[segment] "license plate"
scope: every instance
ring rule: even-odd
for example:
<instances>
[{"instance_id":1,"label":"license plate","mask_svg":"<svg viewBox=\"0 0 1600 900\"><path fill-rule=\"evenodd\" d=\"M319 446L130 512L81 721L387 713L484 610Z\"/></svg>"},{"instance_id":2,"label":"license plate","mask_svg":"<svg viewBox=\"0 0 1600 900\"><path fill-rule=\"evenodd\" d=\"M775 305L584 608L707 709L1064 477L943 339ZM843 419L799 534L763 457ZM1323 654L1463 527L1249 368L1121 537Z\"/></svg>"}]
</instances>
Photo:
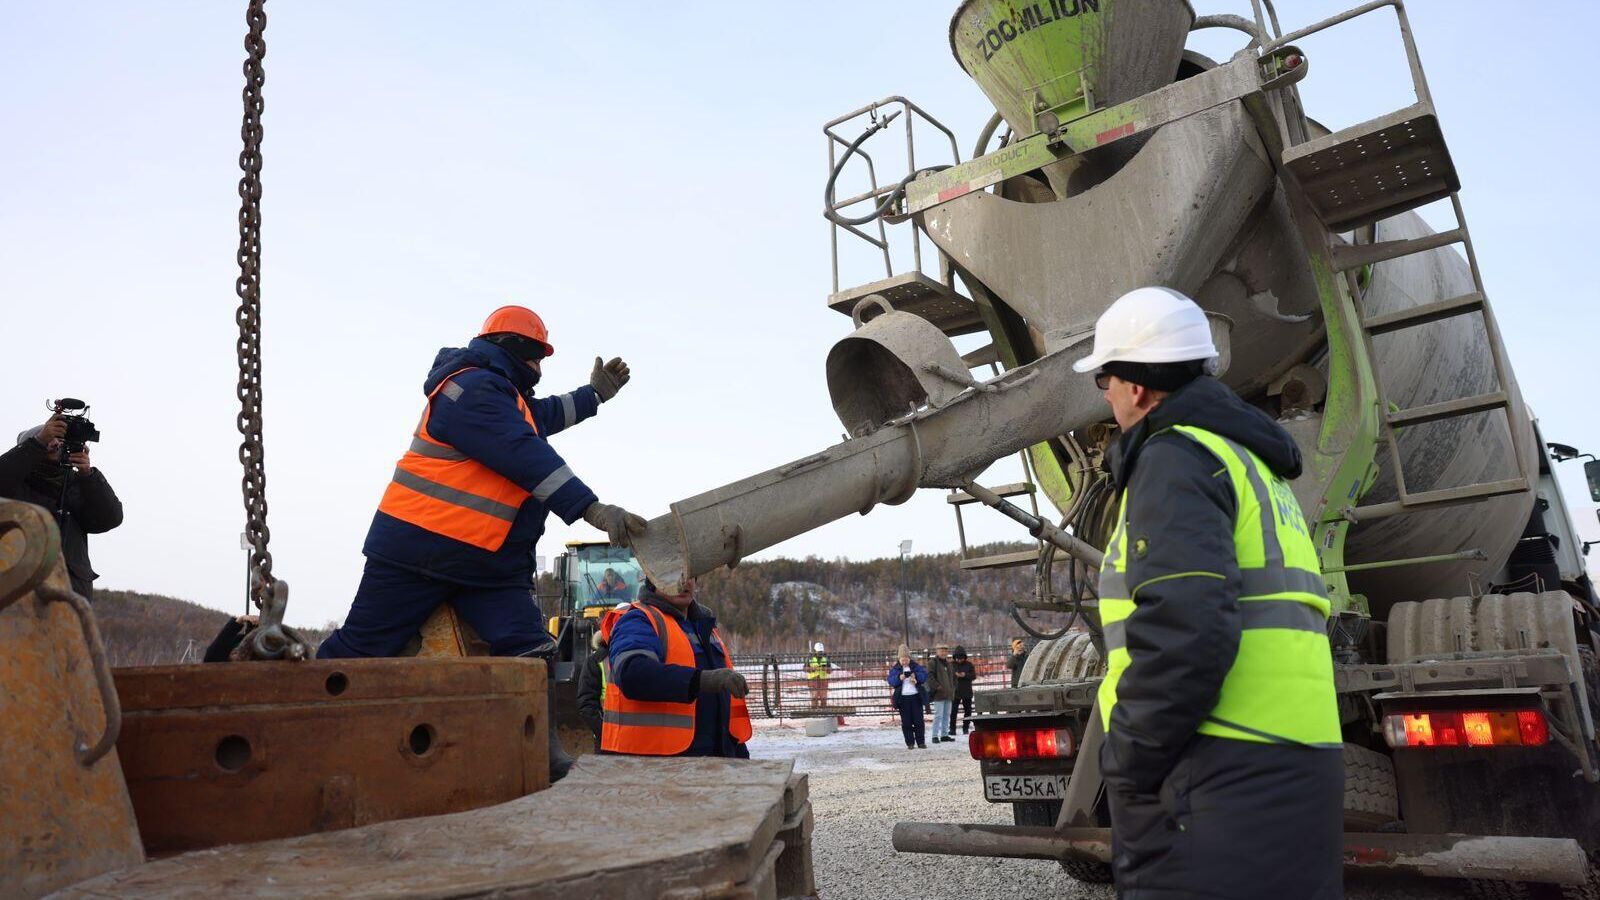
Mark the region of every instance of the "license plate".
<instances>
[{"instance_id":1,"label":"license plate","mask_svg":"<svg viewBox=\"0 0 1600 900\"><path fill-rule=\"evenodd\" d=\"M990 775L984 777L984 799L992 801L1060 800L1064 798L1069 777L1065 775Z\"/></svg>"}]
</instances>

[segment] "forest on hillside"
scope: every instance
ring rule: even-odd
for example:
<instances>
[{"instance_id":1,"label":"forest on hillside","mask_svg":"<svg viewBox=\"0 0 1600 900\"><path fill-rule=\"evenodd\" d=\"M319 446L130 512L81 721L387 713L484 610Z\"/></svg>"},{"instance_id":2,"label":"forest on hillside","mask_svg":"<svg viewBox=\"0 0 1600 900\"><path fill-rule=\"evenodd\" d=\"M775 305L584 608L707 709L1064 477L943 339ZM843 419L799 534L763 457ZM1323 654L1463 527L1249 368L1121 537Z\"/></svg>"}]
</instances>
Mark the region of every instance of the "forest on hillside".
<instances>
[{"instance_id":1,"label":"forest on hillside","mask_svg":"<svg viewBox=\"0 0 1600 900\"><path fill-rule=\"evenodd\" d=\"M701 579L699 601L717 614L721 628L742 654L801 652L820 639L833 651L894 649L902 639L902 585L913 647L928 647L937 642L976 645L1002 643L1021 632L1010 616L1011 601L1034 594L1034 567L964 572L954 552L911 556L857 561L813 557L748 561L731 570L715 572ZM184 600L130 591L97 590L93 607L113 666L154 665L198 660L230 614ZM1024 544L997 544L971 548L975 556L1025 549ZM327 631L301 627L300 631L315 644Z\"/></svg>"}]
</instances>

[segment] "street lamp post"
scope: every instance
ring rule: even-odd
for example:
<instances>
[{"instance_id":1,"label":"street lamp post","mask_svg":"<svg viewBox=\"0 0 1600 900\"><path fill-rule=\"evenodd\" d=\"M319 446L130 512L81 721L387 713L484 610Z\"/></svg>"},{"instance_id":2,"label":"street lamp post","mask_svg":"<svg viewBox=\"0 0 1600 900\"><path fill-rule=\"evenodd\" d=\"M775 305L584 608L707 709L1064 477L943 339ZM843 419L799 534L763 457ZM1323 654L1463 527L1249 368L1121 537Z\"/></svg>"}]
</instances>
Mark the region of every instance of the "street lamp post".
<instances>
[{"instance_id":1,"label":"street lamp post","mask_svg":"<svg viewBox=\"0 0 1600 900\"><path fill-rule=\"evenodd\" d=\"M900 563L899 594L902 602L903 624L903 639L906 646L910 649L908 603L905 593L905 572L906 560L911 551L912 545L912 540L904 540L899 543Z\"/></svg>"}]
</instances>

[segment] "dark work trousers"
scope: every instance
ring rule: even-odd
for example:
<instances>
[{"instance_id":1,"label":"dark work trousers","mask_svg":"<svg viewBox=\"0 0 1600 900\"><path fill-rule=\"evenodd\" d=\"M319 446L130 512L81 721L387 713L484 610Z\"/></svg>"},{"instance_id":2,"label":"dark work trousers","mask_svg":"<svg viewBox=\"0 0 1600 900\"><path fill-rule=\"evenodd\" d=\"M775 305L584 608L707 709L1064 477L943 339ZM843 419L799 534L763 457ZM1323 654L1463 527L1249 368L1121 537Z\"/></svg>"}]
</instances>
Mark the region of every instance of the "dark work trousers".
<instances>
[{"instance_id":1,"label":"dark work trousers","mask_svg":"<svg viewBox=\"0 0 1600 900\"><path fill-rule=\"evenodd\" d=\"M950 721L948 732L952 735L956 733L956 726L958 719L958 711L964 707L965 724L962 729L963 734L970 732L970 720L973 708L973 699L971 693L964 696L958 693L951 706Z\"/></svg>"},{"instance_id":2,"label":"dark work trousers","mask_svg":"<svg viewBox=\"0 0 1600 900\"><path fill-rule=\"evenodd\" d=\"M528 587L487 588L470 587L428 577L406 569L369 559L346 621L323 642L316 653L319 658L388 657L398 655L439 605L449 603L459 617L490 645L495 656L520 656L540 651L554 640L545 628L544 618Z\"/></svg>"},{"instance_id":3,"label":"dark work trousers","mask_svg":"<svg viewBox=\"0 0 1600 900\"><path fill-rule=\"evenodd\" d=\"M1143 794L1120 782L1107 784L1112 823L1114 875L1120 900L1174 900L1201 897L1229 900L1340 900L1342 896L1342 845L1343 764L1341 751L1238 741L1201 735L1194 737L1155 793Z\"/></svg>"},{"instance_id":4,"label":"dark work trousers","mask_svg":"<svg viewBox=\"0 0 1600 900\"><path fill-rule=\"evenodd\" d=\"M895 706L899 715L903 736L907 746L923 745L925 741L925 724L922 694L903 695L897 691L894 696Z\"/></svg>"}]
</instances>

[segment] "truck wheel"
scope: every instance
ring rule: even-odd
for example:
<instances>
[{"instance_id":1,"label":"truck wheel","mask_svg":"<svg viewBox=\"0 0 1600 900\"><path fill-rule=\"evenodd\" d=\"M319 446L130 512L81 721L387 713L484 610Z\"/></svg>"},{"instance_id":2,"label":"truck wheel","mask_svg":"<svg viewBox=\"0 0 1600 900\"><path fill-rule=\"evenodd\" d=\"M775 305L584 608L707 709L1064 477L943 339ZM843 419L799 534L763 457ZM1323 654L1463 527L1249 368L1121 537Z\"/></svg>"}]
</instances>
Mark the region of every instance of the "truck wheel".
<instances>
[{"instance_id":1,"label":"truck wheel","mask_svg":"<svg viewBox=\"0 0 1600 900\"><path fill-rule=\"evenodd\" d=\"M1104 675L1104 667L1088 632L1072 632L1057 639L1042 642L1031 649L1021 670L1018 683L1023 686L1047 682L1096 678Z\"/></svg>"},{"instance_id":2,"label":"truck wheel","mask_svg":"<svg viewBox=\"0 0 1600 900\"><path fill-rule=\"evenodd\" d=\"M1346 830L1363 831L1377 829L1399 820L1399 804L1392 760L1388 755L1353 744L1345 743L1343 751L1345 773L1344 820Z\"/></svg>"},{"instance_id":3,"label":"truck wheel","mask_svg":"<svg viewBox=\"0 0 1600 900\"><path fill-rule=\"evenodd\" d=\"M1026 801L1012 804L1014 823L1019 826L1049 827L1054 825L1060 813L1062 801ZM1096 884L1108 884L1113 882L1112 868L1107 864L1073 859L1060 861L1061 867L1071 877L1082 882Z\"/></svg>"}]
</instances>

